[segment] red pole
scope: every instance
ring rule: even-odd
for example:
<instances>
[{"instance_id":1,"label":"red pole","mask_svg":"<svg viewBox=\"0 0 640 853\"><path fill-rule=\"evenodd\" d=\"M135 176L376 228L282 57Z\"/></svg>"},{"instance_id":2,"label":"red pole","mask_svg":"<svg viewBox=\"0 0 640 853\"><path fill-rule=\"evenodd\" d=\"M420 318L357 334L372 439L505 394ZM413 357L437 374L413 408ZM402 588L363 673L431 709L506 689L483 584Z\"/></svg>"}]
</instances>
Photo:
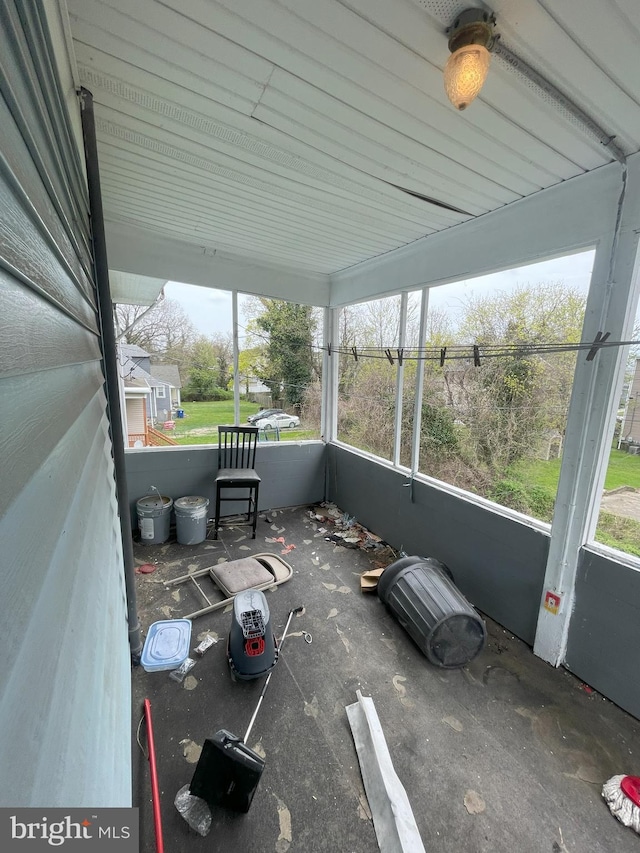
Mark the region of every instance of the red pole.
<instances>
[{"instance_id":1,"label":"red pole","mask_svg":"<svg viewBox=\"0 0 640 853\"><path fill-rule=\"evenodd\" d=\"M157 853L164 853L164 846L163 842L159 792L154 741L152 724L150 700L144 699L144 706L147 728L147 733L151 779L153 811Z\"/></svg>"}]
</instances>

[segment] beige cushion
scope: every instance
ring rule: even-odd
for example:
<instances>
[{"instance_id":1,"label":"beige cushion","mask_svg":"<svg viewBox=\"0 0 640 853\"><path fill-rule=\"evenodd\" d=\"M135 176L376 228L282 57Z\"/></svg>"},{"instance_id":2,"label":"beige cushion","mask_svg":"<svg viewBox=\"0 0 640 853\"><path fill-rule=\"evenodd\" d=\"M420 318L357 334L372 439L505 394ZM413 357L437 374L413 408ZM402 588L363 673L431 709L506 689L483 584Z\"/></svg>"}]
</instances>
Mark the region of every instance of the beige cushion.
<instances>
[{"instance_id":1,"label":"beige cushion","mask_svg":"<svg viewBox=\"0 0 640 853\"><path fill-rule=\"evenodd\" d=\"M237 560L226 562L210 568L209 573L213 580L228 596L232 596L241 591L274 582L274 575L252 556Z\"/></svg>"}]
</instances>

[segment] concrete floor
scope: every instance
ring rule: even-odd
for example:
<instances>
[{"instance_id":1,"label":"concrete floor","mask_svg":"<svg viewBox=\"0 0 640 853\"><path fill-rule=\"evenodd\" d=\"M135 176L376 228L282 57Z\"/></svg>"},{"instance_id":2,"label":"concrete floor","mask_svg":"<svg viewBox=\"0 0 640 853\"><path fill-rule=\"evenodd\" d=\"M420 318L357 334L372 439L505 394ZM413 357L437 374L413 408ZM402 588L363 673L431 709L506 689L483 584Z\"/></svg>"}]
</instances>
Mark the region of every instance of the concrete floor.
<instances>
[{"instance_id":1,"label":"concrete floor","mask_svg":"<svg viewBox=\"0 0 640 853\"><path fill-rule=\"evenodd\" d=\"M407 792L426 850L504 853L613 853L638 853L640 838L613 818L600 795L601 784L616 773L640 773L640 723L562 669L557 671L532 655L530 648L487 618L488 643L478 658L461 670L442 670L430 664L376 596L360 592L360 572L392 559L390 552L345 547L328 540L306 508L278 511L269 521L261 518L255 541L241 528L223 531L221 541L179 546L173 537L163 545L135 545L136 560L157 565L156 572L137 575L139 612L144 631L154 621L188 614L201 605L186 586L165 588L163 582L194 569L264 551L280 553L282 545L264 539L282 537L296 548L284 557L295 568L293 578L267 595L276 634L280 635L290 609L304 604L304 613L292 620L290 632L248 744L265 756L266 766L248 814L214 810L211 832L204 838L192 831L173 805L176 792L191 780L203 740L223 727L243 737L263 683L231 681L224 648L231 615L220 611L192 620L192 649L207 630L221 637L179 685L166 672L148 673L138 666L133 670L134 804L140 806L141 853L155 851L148 762L135 737L145 696L151 703L157 756L165 848L173 853L196 850L321 853L374 853L379 850L344 707L356 701L356 690L373 697L396 771ZM305 642L302 631L312 634L312 644Z\"/></svg>"}]
</instances>

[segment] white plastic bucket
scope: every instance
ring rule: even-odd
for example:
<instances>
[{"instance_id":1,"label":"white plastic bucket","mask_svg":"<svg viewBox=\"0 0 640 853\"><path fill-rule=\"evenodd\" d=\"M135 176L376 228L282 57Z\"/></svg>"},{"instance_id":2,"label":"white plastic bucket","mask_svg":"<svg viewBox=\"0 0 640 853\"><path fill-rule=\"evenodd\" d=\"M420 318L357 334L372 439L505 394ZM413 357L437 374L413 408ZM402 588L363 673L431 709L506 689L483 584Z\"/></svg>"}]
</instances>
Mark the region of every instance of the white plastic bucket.
<instances>
[{"instance_id":1,"label":"white plastic bucket","mask_svg":"<svg viewBox=\"0 0 640 853\"><path fill-rule=\"evenodd\" d=\"M138 524L142 541L151 544L162 544L169 538L170 524L170 517L173 501L169 496L147 495L137 501Z\"/></svg>"}]
</instances>

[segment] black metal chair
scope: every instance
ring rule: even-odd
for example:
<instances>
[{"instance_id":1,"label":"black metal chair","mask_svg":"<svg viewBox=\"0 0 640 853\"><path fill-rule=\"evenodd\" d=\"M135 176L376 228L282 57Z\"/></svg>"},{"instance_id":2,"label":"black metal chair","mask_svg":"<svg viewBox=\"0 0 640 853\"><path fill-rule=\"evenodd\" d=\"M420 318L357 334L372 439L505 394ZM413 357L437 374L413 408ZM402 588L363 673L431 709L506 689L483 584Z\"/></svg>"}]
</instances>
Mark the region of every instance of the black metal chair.
<instances>
[{"instance_id":1,"label":"black metal chair","mask_svg":"<svg viewBox=\"0 0 640 853\"><path fill-rule=\"evenodd\" d=\"M254 468L259 429L252 426L218 426L219 437L218 470L215 481L216 485L216 497L214 539L218 539L218 531L220 527L220 509L222 501L248 501L247 522L252 524L252 538L256 538L259 487L261 480ZM244 489L245 495L231 497L224 495L222 491Z\"/></svg>"}]
</instances>

